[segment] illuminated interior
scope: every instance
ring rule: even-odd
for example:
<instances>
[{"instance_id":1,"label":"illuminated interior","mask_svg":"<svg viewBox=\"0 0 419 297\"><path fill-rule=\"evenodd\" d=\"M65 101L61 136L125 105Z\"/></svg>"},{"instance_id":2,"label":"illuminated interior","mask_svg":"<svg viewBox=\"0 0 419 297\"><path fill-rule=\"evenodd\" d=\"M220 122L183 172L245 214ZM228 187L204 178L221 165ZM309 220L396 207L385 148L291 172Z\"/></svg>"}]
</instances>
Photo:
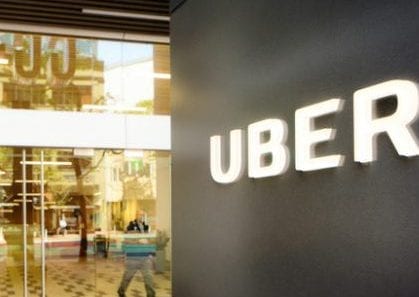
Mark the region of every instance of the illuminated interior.
<instances>
[{"instance_id":1,"label":"illuminated interior","mask_svg":"<svg viewBox=\"0 0 419 297\"><path fill-rule=\"evenodd\" d=\"M25 289L29 296L39 296L42 290L49 296L116 296L128 260L127 246L134 241L137 248L152 260L153 283L156 296L171 296L171 239L170 150L87 148L81 144L79 148L70 147L64 148L1 146L0 151L0 250L1 272L9 289L8 296L22 296ZM40 35L21 34L5 32L0 34L0 109L25 109L55 112L59 111L88 112L99 114L169 115L169 86L170 82L168 45L160 45ZM144 274L138 272L129 284L125 296L145 296ZM126 227L140 215L149 228L143 232L131 232ZM96 135L91 132L93 143ZM24 129L23 121L19 128Z\"/></svg>"}]
</instances>

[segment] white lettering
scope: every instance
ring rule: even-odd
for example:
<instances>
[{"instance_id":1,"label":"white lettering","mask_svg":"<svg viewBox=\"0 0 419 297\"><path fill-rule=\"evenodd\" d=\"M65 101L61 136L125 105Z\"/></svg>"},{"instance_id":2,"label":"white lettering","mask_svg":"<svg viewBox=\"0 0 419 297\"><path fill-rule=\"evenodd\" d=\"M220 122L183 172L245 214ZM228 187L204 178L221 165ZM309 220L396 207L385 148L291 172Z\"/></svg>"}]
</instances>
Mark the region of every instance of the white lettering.
<instances>
[{"instance_id":1,"label":"white lettering","mask_svg":"<svg viewBox=\"0 0 419 297\"><path fill-rule=\"evenodd\" d=\"M335 139L336 129L327 128L319 130L314 130L314 118L337 112L342 110L344 101L340 99L331 99L299 109L295 113L295 163L296 170L303 171L309 171L327 168L342 166L345 157L341 155L332 155L320 157L315 157L314 150L315 144Z\"/></svg>"},{"instance_id":2,"label":"white lettering","mask_svg":"<svg viewBox=\"0 0 419 297\"><path fill-rule=\"evenodd\" d=\"M410 125L417 119L419 112L419 86L412 81L404 80L391 80L359 90L354 93L353 113L354 121L354 161L364 163L373 161L377 159L376 139L379 133L386 133L394 145L399 155L410 157L419 155L419 144ZM336 135L336 129L329 128L315 129L314 124L316 118L342 111L345 100L335 98L295 110L295 168L299 171L309 171L342 166L345 159L344 155L336 154L321 156L315 156L315 146L320 143L334 140ZM286 172L289 166L290 154L286 145L288 128L287 123L280 119L268 119L253 123L248 126L248 174L250 178L259 178L280 175ZM242 176L244 165L243 155L244 153L243 134L242 130L232 130L230 134L230 149L229 153L230 163L227 170L222 157L222 138L218 135L210 137L210 149L211 175L216 182L227 184L237 181ZM378 100L394 96L397 101L397 107L395 112L389 116L377 117Z\"/></svg>"},{"instance_id":3,"label":"white lettering","mask_svg":"<svg viewBox=\"0 0 419 297\"><path fill-rule=\"evenodd\" d=\"M288 169L289 163L289 150L285 144L287 137L287 123L279 119L268 119L248 125L248 175L252 178L257 178L273 176L282 174ZM270 136L268 141L261 141L264 133ZM269 154L271 161L267 162L263 160Z\"/></svg>"},{"instance_id":4,"label":"white lettering","mask_svg":"<svg viewBox=\"0 0 419 297\"><path fill-rule=\"evenodd\" d=\"M418 86L413 82L405 80L392 80L359 90L354 93L354 161L364 163L373 161L377 159L376 137L379 133L386 132L394 145L399 155L405 156L409 157L419 155L418 145L414 134L409 125L417 118L419 105ZM376 118L377 100L391 96L397 96L397 109L392 115L380 118Z\"/></svg>"},{"instance_id":5,"label":"white lettering","mask_svg":"<svg viewBox=\"0 0 419 297\"><path fill-rule=\"evenodd\" d=\"M224 160L222 157L222 137L218 135L212 136L210 139L210 163L211 173L212 177L216 182L225 184L228 183L232 183L238 180L242 176L243 170L243 159L243 141L242 130L239 129L230 131L230 161L229 168L224 172L225 164Z\"/></svg>"}]
</instances>

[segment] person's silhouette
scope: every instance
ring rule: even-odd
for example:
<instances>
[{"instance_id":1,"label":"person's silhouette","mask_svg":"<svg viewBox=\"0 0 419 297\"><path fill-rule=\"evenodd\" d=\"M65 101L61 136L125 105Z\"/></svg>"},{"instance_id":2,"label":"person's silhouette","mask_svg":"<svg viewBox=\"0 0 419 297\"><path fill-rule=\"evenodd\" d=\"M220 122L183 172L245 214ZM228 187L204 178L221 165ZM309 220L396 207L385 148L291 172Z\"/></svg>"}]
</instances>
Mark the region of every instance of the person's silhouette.
<instances>
[{"instance_id":1,"label":"person's silhouette","mask_svg":"<svg viewBox=\"0 0 419 297\"><path fill-rule=\"evenodd\" d=\"M119 297L126 297L125 293L133 277L138 270L141 272L144 280L147 297L155 297L155 292L153 284L153 259L151 253L143 250L141 247L148 243L146 239L125 239L123 245L125 250L126 258L125 265L125 269L118 291ZM126 230L131 233L145 233L149 231L149 226L146 221L146 216L141 212L137 212L137 218L129 223Z\"/></svg>"}]
</instances>

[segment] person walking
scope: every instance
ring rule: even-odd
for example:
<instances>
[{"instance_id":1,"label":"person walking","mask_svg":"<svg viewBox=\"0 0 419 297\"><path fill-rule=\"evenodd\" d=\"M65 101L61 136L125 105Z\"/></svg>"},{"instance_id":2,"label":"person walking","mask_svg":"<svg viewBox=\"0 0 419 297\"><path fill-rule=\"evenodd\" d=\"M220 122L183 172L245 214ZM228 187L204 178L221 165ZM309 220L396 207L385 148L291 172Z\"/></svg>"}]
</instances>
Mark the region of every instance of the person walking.
<instances>
[{"instance_id":1,"label":"person walking","mask_svg":"<svg viewBox=\"0 0 419 297\"><path fill-rule=\"evenodd\" d=\"M125 265L125 269L118 291L119 297L126 297L125 293L132 279L137 271L140 271L143 277L147 297L155 297L155 292L153 282L153 254L144 247L148 242L148 240L144 238L126 238L124 241L123 246L126 256ZM149 226L147 223L145 214L141 212L137 212L137 218L129 223L126 230L130 233L147 233L149 230Z\"/></svg>"}]
</instances>

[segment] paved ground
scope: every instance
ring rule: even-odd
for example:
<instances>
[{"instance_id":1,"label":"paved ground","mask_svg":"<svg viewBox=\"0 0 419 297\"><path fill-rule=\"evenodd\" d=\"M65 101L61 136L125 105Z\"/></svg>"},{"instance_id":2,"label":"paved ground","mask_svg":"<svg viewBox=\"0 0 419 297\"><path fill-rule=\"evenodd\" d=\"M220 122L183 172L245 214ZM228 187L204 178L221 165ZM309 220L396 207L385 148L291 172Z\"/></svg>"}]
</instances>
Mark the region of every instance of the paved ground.
<instances>
[{"instance_id":1,"label":"paved ground","mask_svg":"<svg viewBox=\"0 0 419 297\"><path fill-rule=\"evenodd\" d=\"M117 291L124 269L124 261L122 258L116 259L111 259L95 257L86 262L80 262L76 259L65 259L47 260L46 284L47 290L47 297L80 297L87 296L96 297L118 296ZM23 266L19 261L9 258L3 260L0 264L0 297L19 297L23 296ZM41 290L41 270L38 263L31 261L28 272L28 282L29 296L40 296ZM167 269L166 273L154 274L154 280L156 292L156 297L171 297L171 280L170 273ZM143 280L140 272L137 272L130 285L127 292L127 297L146 297Z\"/></svg>"}]
</instances>

